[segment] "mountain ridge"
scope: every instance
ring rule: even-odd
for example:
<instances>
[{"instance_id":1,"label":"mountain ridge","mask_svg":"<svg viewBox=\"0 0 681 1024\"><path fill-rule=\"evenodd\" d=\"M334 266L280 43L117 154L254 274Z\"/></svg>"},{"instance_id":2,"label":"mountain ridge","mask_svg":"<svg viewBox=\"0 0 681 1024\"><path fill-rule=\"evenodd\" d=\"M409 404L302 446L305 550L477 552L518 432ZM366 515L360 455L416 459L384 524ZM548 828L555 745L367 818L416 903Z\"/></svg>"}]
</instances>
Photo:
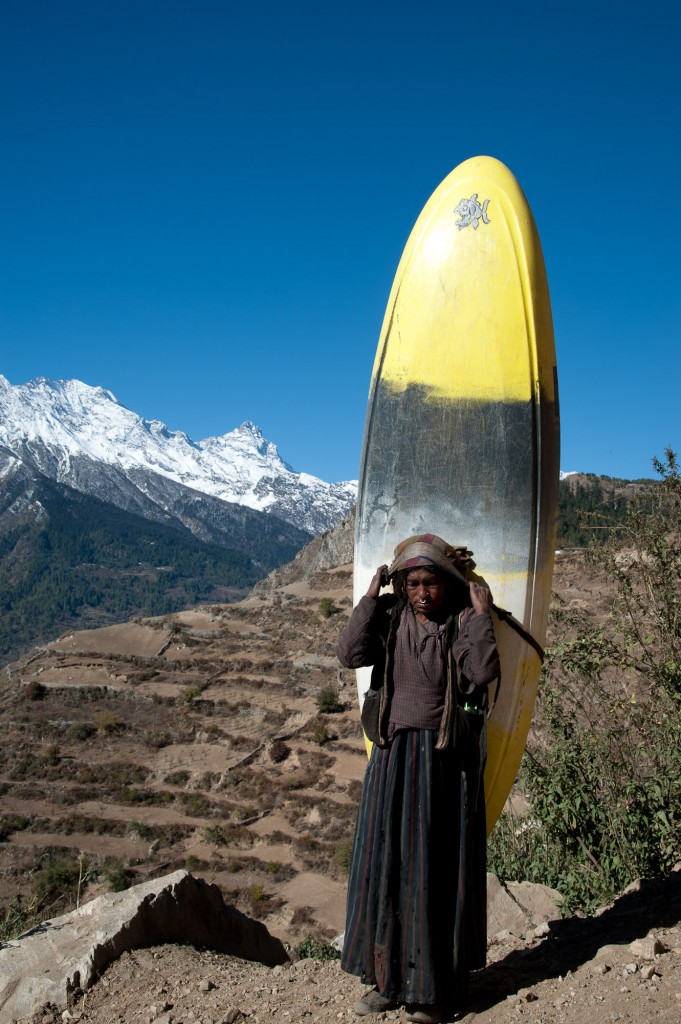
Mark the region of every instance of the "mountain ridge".
<instances>
[{"instance_id":1,"label":"mountain ridge","mask_svg":"<svg viewBox=\"0 0 681 1024\"><path fill-rule=\"evenodd\" d=\"M147 420L119 403L111 391L75 380L55 381L43 377L15 387L0 374L0 444L20 460L48 477L150 517L150 502L164 513L177 514L171 507L178 502L178 488L282 518L312 536L333 527L356 501L356 482L327 483L308 473L297 473L281 457L275 444L264 437L259 427L248 419L227 434L196 441L183 431L172 431L161 420Z\"/></svg>"}]
</instances>

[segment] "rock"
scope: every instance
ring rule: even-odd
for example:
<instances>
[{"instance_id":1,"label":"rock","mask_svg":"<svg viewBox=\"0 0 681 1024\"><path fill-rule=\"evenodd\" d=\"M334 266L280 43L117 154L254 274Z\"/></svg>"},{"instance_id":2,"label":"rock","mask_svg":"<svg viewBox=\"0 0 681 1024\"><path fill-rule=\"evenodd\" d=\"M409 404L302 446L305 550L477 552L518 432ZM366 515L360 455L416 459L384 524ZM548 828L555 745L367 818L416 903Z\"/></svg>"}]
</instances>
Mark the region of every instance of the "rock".
<instances>
[{"instance_id":1,"label":"rock","mask_svg":"<svg viewBox=\"0 0 681 1024\"><path fill-rule=\"evenodd\" d=\"M641 939L637 939L630 943L629 949L632 954L642 959L653 960L655 956L664 952L665 948L662 942L657 938L653 936L648 936Z\"/></svg>"},{"instance_id":2,"label":"rock","mask_svg":"<svg viewBox=\"0 0 681 1024\"><path fill-rule=\"evenodd\" d=\"M199 984L199 989L202 993L206 993L210 991L216 987L214 983L208 979L203 979Z\"/></svg>"},{"instance_id":3,"label":"rock","mask_svg":"<svg viewBox=\"0 0 681 1024\"><path fill-rule=\"evenodd\" d=\"M195 878L185 871L176 872L118 893L102 895L69 914L43 922L0 950L0 1021L32 1016L48 1003L64 1007L76 988L86 989L96 980L106 966L126 950L170 942L187 943L271 965L289 960L283 944L271 935L263 924L252 920L225 903L218 887Z\"/></svg>"},{"instance_id":4,"label":"rock","mask_svg":"<svg viewBox=\"0 0 681 1024\"><path fill-rule=\"evenodd\" d=\"M237 1024L243 1017L242 1012L236 1008L230 1008L223 1016L218 1024Z\"/></svg>"},{"instance_id":5,"label":"rock","mask_svg":"<svg viewBox=\"0 0 681 1024\"><path fill-rule=\"evenodd\" d=\"M508 932L517 936L524 935L550 920L554 920L559 916L558 908L563 899L557 891L541 885L527 882L516 882L502 883L495 874L487 873L487 902L488 934L494 936L496 941L502 941L499 933Z\"/></svg>"}]
</instances>

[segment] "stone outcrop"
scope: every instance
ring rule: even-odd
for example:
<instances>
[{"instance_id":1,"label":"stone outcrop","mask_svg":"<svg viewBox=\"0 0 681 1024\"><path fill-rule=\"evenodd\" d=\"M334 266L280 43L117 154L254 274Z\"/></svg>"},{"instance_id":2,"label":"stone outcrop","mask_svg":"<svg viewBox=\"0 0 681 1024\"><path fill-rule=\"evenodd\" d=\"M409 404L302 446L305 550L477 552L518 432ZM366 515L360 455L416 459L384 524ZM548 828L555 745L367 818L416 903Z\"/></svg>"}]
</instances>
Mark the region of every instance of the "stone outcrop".
<instances>
[{"instance_id":1,"label":"stone outcrop","mask_svg":"<svg viewBox=\"0 0 681 1024\"><path fill-rule=\"evenodd\" d=\"M253 594L257 596L263 596L271 593L277 589L311 577L314 573L352 564L354 557L354 544L355 514L353 509L335 528L316 537L299 552L292 562L274 570L254 587Z\"/></svg>"},{"instance_id":2,"label":"stone outcrop","mask_svg":"<svg viewBox=\"0 0 681 1024\"><path fill-rule=\"evenodd\" d=\"M559 919L562 896L555 890L542 885L528 882L501 882L495 874L487 873L487 901L488 933L489 939L493 941L495 937L508 935L525 936L549 921Z\"/></svg>"},{"instance_id":3,"label":"stone outcrop","mask_svg":"<svg viewBox=\"0 0 681 1024\"><path fill-rule=\"evenodd\" d=\"M165 943L190 943L272 966L288 961L288 956L282 943L271 935L264 925L245 916L224 902L219 888L194 877L185 871L176 872L121 892L101 896L69 914L42 923L0 949L0 1024L8 1024L18 1017L29 1017L47 1003L63 1006L91 985L106 966L127 950Z\"/></svg>"}]
</instances>

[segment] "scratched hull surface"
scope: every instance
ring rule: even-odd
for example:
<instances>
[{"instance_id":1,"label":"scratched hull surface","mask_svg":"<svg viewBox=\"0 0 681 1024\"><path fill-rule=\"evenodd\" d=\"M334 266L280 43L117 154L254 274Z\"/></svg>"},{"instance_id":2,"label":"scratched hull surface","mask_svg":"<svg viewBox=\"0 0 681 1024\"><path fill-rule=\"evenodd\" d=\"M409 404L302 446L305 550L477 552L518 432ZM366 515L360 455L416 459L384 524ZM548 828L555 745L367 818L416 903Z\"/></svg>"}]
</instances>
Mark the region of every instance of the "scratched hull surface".
<instances>
[{"instance_id":1,"label":"scratched hull surface","mask_svg":"<svg viewBox=\"0 0 681 1024\"><path fill-rule=\"evenodd\" d=\"M407 243L390 296L373 372L365 432L357 510L354 587L356 601L365 591L378 564L390 562L395 544L413 533L431 531L474 550L478 569L492 588L496 603L511 612L543 644L552 579L558 475L558 410L554 345L547 283L539 241L529 207L514 177L499 161L483 157L467 161L449 175L428 202ZM496 623L503 673L499 698L489 722L489 753L486 779L489 828L499 814L516 775L530 723L540 668L538 657L508 626ZM369 684L366 670L357 673L360 701Z\"/></svg>"}]
</instances>

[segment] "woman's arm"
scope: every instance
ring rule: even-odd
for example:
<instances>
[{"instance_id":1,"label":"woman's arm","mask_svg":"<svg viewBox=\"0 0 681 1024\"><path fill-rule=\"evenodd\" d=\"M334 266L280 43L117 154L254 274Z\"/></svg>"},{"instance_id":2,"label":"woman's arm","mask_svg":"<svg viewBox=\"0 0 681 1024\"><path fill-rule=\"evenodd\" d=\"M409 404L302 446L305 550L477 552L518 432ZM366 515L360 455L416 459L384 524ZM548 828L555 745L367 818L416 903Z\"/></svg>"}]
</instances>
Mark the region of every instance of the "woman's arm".
<instances>
[{"instance_id":1,"label":"woman's arm","mask_svg":"<svg viewBox=\"0 0 681 1024\"><path fill-rule=\"evenodd\" d=\"M379 597L382 581L382 574L386 566L381 566L376 572L365 595L354 608L349 621L340 637L337 653L338 658L342 665L349 668L357 668L374 665L382 653L383 644L377 618L380 606Z\"/></svg>"},{"instance_id":2,"label":"woman's arm","mask_svg":"<svg viewBox=\"0 0 681 1024\"><path fill-rule=\"evenodd\" d=\"M469 683L481 686L487 685L499 677L500 667L498 652L491 616L492 596L488 588L476 582L471 582L469 586L472 609L465 611L461 619L459 635L453 646L453 654L460 667L462 674Z\"/></svg>"}]
</instances>

